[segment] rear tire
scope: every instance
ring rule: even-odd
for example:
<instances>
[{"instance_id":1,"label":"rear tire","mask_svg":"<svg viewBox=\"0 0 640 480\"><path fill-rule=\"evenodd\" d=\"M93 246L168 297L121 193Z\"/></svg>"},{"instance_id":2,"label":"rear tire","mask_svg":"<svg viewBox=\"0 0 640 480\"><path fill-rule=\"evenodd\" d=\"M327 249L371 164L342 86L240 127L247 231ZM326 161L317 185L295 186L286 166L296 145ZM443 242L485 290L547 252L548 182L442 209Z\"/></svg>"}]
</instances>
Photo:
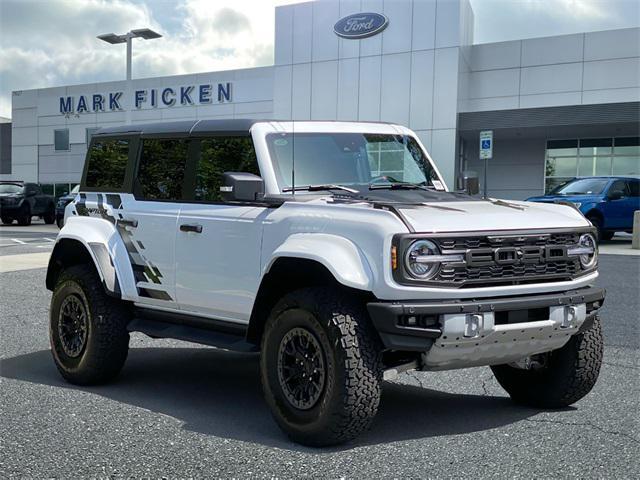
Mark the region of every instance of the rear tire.
<instances>
[{"instance_id":1,"label":"rear tire","mask_svg":"<svg viewBox=\"0 0 640 480\"><path fill-rule=\"evenodd\" d=\"M549 408L553 409L566 407L578 401L591 391L597 380L602 362L603 348L603 340L600 321L597 316L590 327L583 332L572 336L567 344L561 348L551 352L546 356L544 365L538 369L523 369L508 365L500 365L491 367L497 380L516 403L541 408Z\"/></svg>"},{"instance_id":2,"label":"rear tire","mask_svg":"<svg viewBox=\"0 0 640 480\"><path fill-rule=\"evenodd\" d=\"M370 426L379 406L381 391L382 371L381 342L371 326L364 305L343 292L327 288L307 288L287 294L274 308L267 322L262 340L261 377L266 400L278 425L293 441L310 446L323 446L339 444L354 438Z\"/></svg>"},{"instance_id":3,"label":"rear tire","mask_svg":"<svg viewBox=\"0 0 640 480\"><path fill-rule=\"evenodd\" d=\"M31 225L32 218L31 211L29 205L25 205L24 207L23 205L22 211L18 217L17 216L18 225L23 226L27 226Z\"/></svg>"},{"instance_id":4,"label":"rear tire","mask_svg":"<svg viewBox=\"0 0 640 480\"><path fill-rule=\"evenodd\" d=\"M46 225L47 224L53 224L56 220L55 207L51 206L49 210L43 215L43 219Z\"/></svg>"},{"instance_id":5,"label":"rear tire","mask_svg":"<svg viewBox=\"0 0 640 480\"><path fill-rule=\"evenodd\" d=\"M13 222L13 218L4 216L2 217L1 218L2 224L7 225L11 225Z\"/></svg>"},{"instance_id":6,"label":"rear tire","mask_svg":"<svg viewBox=\"0 0 640 480\"><path fill-rule=\"evenodd\" d=\"M607 231L603 231L600 235L600 240L610 241L614 236L615 234L615 232Z\"/></svg>"},{"instance_id":7,"label":"rear tire","mask_svg":"<svg viewBox=\"0 0 640 480\"><path fill-rule=\"evenodd\" d=\"M62 271L53 293L50 310L50 343L55 364L63 377L70 383L81 385L94 385L110 381L119 373L126 359L128 351L129 334L126 327L130 317L130 310L125 303L108 296L105 292L101 281L93 266L79 265Z\"/></svg>"}]
</instances>

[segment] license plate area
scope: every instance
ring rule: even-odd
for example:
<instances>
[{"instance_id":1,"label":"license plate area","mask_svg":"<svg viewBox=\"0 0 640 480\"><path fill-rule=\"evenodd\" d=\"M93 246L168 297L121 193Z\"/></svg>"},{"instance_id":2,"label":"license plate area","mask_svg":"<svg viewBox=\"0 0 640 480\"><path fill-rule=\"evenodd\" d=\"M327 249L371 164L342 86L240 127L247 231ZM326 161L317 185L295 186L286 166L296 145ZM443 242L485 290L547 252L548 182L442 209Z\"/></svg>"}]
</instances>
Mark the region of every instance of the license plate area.
<instances>
[{"instance_id":1,"label":"license plate area","mask_svg":"<svg viewBox=\"0 0 640 480\"><path fill-rule=\"evenodd\" d=\"M501 311L494 312L495 325L503 325L541 321L548 320L550 317L549 307L544 307L540 308L536 308L515 310Z\"/></svg>"}]
</instances>

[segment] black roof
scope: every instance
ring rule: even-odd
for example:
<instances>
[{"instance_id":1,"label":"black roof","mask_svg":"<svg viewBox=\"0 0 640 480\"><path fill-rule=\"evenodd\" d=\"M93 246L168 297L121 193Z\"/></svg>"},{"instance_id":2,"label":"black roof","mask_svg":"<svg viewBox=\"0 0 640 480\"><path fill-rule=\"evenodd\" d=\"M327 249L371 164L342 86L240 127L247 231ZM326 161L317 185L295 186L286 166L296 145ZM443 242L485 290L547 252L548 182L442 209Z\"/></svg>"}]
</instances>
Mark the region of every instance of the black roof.
<instances>
[{"instance_id":1,"label":"black roof","mask_svg":"<svg viewBox=\"0 0 640 480\"><path fill-rule=\"evenodd\" d=\"M246 119L222 119L218 120L193 120L162 122L155 123L126 125L114 127L101 128L93 134L94 136L103 135L129 134L152 135L160 135L164 134L175 135L201 135L221 133L228 134L248 134L253 125L264 120Z\"/></svg>"}]
</instances>

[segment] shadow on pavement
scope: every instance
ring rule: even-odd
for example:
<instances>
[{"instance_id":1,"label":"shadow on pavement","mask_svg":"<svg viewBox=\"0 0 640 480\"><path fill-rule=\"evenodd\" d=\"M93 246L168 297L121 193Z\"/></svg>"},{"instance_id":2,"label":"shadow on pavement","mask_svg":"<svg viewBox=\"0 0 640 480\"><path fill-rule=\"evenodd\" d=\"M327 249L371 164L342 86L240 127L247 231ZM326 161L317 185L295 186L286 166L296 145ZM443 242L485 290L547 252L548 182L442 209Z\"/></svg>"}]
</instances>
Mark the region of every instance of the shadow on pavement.
<instances>
[{"instance_id":1,"label":"shadow on pavement","mask_svg":"<svg viewBox=\"0 0 640 480\"><path fill-rule=\"evenodd\" d=\"M67 383L59 376L48 349L2 360L0 364L0 376L28 382L89 392L115 401L161 413L184 422L183 428L200 433L293 450L308 450L289 441L273 421L262 395L257 354L240 354L205 348L132 348L122 374L112 384L96 387L79 387ZM454 435L497 428L534 415L539 411L513 405L507 397L499 397L446 393L412 386L386 383L379 413L371 430L345 446L323 452L348 449L355 446L370 445L422 438Z\"/></svg>"}]
</instances>

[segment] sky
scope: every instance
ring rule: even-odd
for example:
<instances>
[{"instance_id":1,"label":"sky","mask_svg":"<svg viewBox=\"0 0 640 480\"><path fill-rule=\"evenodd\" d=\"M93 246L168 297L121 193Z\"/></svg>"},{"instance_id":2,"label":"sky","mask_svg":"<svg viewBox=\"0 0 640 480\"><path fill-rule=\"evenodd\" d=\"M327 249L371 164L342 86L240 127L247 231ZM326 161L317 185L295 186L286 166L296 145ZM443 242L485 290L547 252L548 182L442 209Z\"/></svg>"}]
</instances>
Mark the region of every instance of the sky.
<instances>
[{"instance_id":1,"label":"sky","mask_svg":"<svg viewBox=\"0 0 640 480\"><path fill-rule=\"evenodd\" d=\"M133 78L267 66L273 64L274 9L276 5L297 3L301 0L0 0L0 117L11 117L11 91L122 79L125 75L125 45L110 45L95 39L96 35L103 33L124 33L135 28L149 27L163 34L163 39L150 41L134 40ZM640 27L640 0L471 0L475 16L474 42L482 43L619 28Z\"/></svg>"}]
</instances>

